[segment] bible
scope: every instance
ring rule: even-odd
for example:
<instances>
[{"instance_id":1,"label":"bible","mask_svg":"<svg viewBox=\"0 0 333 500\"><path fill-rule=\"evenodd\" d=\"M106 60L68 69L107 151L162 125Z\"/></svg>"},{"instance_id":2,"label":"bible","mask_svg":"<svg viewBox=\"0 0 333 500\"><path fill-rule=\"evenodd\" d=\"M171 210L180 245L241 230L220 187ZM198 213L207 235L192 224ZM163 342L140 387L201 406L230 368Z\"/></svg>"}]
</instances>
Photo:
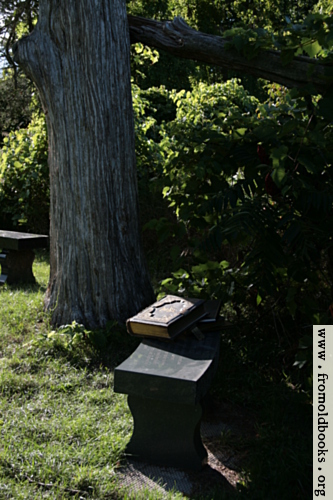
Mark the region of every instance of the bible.
<instances>
[{"instance_id":1,"label":"bible","mask_svg":"<svg viewBox=\"0 0 333 500\"><path fill-rule=\"evenodd\" d=\"M208 314L205 309L205 301L201 299L185 299L177 296L167 295L143 310L136 315L128 319L126 323L127 331L131 334L146 337L157 337L171 339L195 325Z\"/></svg>"}]
</instances>

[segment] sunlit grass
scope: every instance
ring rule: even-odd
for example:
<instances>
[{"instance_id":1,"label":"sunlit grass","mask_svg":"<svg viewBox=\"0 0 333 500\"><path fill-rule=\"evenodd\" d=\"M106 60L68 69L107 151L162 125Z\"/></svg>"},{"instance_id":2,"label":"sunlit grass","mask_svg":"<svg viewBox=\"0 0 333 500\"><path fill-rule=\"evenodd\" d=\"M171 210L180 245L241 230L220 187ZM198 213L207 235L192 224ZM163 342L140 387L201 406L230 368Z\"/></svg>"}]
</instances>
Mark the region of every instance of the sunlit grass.
<instances>
[{"instance_id":1,"label":"sunlit grass","mask_svg":"<svg viewBox=\"0 0 333 500\"><path fill-rule=\"evenodd\" d=\"M133 424L125 395L113 393L113 368L133 351L137 343L117 325L112 325L104 331L90 332L88 336L77 336L77 343L59 330L50 336L51 328L48 315L43 312L43 301L48 279L49 268L46 256L39 254L33 268L38 283L33 286L3 286L0 292L0 499L65 499L69 498L118 499L162 499L161 493L151 491L131 492L119 483L117 470L125 461L123 452L131 433ZM244 456L242 467L243 479L232 497L272 500L277 499L306 498L311 490L311 409L308 396L288 381L274 361L276 344L263 332L251 330L251 325L237 325L233 328L222 333L220 366L212 388L213 395L219 400L225 400L238 407L246 420L247 411L255 421L256 434L242 437L229 431L221 435L220 446ZM191 497L209 500L231 498L227 493L213 488L210 495ZM183 498L182 493L170 492L168 498ZM96 345L102 345L104 350L98 351Z\"/></svg>"},{"instance_id":2,"label":"sunlit grass","mask_svg":"<svg viewBox=\"0 0 333 500\"><path fill-rule=\"evenodd\" d=\"M105 367L93 367L92 359L96 354L92 348L78 347L75 353L59 340L47 342L47 336L51 329L47 316L43 311L43 299L49 271L47 261L39 256L33 266L38 285L18 287L5 285L0 291L0 394L0 498L62 498L86 496L100 498L111 494L117 483L115 472L131 430L132 423L125 396L113 393L113 373ZM82 354L81 359L74 360Z\"/></svg>"}]
</instances>

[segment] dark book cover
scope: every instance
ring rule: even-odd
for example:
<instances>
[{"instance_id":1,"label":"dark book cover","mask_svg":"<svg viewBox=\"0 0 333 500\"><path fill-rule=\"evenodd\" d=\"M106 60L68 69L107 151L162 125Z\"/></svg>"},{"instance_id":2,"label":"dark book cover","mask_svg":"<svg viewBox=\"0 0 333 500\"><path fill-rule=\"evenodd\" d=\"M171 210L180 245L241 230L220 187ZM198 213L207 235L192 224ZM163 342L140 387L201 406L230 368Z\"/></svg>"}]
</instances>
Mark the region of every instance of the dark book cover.
<instances>
[{"instance_id":1,"label":"dark book cover","mask_svg":"<svg viewBox=\"0 0 333 500\"><path fill-rule=\"evenodd\" d=\"M220 314L220 312L222 304L222 300L221 299L217 299L215 300L207 300L205 303L205 309L207 314L200 322L199 326L203 323L213 323L221 319Z\"/></svg>"},{"instance_id":2,"label":"dark book cover","mask_svg":"<svg viewBox=\"0 0 333 500\"><path fill-rule=\"evenodd\" d=\"M205 304L204 300L198 299L186 299L172 295L167 295L131 318L127 320L126 324L128 332L134 335L145 337L151 337L172 338L194 325L208 314L205 309Z\"/></svg>"}]
</instances>

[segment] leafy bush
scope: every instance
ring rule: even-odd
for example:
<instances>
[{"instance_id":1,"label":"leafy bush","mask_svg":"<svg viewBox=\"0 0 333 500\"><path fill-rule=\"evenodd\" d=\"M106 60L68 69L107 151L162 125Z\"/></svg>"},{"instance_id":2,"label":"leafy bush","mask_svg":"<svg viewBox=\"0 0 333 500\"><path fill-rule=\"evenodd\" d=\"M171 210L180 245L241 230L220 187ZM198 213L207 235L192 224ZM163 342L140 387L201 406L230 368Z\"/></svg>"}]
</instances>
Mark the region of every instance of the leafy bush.
<instances>
[{"instance_id":1,"label":"leafy bush","mask_svg":"<svg viewBox=\"0 0 333 500\"><path fill-rule=\"evenodd\" d=\"M33 108L38 106L37 100L32 98L32 83L20 73L15 80L11 70L4 70L0 81L0 145L2 148L3 142L3 137L14 130L27 126L31 120L33 112Z\"/></svg>"},{"instance_id":2,"label":"leafy bush","mask_svg":"<svg viewBox=\"0 0 333 500\"><path fill-rule=\"evenodd\" d=\"M223 84L207 85L202 83L195 86L192 92L174 94L177 111L177 118L164 126L160 145L164 152L165 163L163 169L164 195L177 217L178 231L165 220L153 220L147 225L150 229L155 228L162 241L183 234L185 238L180 245L175 238L174 256L178 247L177 263L180 269L163 281L161 290L211 297L220 297L237 307L250 305L258 312L268 311L277 304L291 320L303 325L331 321L327 315L331 301L332 271L332 236L333 224L332 127L329 116L333 99L328 95L322 98L272 85L267 86L268 97L264 104L249 95L236 79Z\"/></svg>"},{"instance_id":3,"label":"leafy bush","mask_svg":"<svg viewBox=\"0 0 333 500\"><path fill-rule=\"evenodd\" d=\"M46 126L43 118L35 115L29 126L25 129L21 129L10 134L5 138L0 159L0 204L1 208L0 223L2 229L15 229L20 228L31 232L48 233L49 223L49 176L47 160L48 151Z\"/></svg>"}]
</instances>

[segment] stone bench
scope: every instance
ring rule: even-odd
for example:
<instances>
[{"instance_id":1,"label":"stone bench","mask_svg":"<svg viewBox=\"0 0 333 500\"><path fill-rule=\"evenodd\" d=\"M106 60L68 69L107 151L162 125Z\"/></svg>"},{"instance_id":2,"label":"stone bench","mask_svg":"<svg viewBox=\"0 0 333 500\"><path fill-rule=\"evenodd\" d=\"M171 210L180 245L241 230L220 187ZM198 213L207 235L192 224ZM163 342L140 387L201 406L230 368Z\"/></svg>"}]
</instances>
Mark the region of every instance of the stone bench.
<instances>
[{"instance_id":1,"label":"stone bench","mask_svg":"<svg viewBox=\"0 0 333 500\"><path fill-rule=\"evenodd\" d=\"M23 283L35 283L35 278L33 274L32 267L35 256L33 249L42 248L46 248L48 245L48 236L44 235L40 235L10 231L4 231L0 230L0 247L2 250L0 254L0 262L2 270L0 278L0 284L4 284L6 281L8 284Z\"/></svg>"},{"instance_id":2,"label":"stone bench","mask_svg":"<svg viewBox=\"0 0 333 500\"><path fill-rule=\"evenodd\" d=\"M114 374L114 388L115 392L128 394L128 404L134 420L134 430L130 441L126 449L126 454L132 458L163 466L170 466L199 471L207 461L207 453L201 441L200 428L202 413L202 401L207 393L216 370L218 361L220 332L209 332L204 334L204 338L199 340L191 335L171 341L155 340L144 340L129 358L117 367Z\"/></svg>"}]
</instances>

